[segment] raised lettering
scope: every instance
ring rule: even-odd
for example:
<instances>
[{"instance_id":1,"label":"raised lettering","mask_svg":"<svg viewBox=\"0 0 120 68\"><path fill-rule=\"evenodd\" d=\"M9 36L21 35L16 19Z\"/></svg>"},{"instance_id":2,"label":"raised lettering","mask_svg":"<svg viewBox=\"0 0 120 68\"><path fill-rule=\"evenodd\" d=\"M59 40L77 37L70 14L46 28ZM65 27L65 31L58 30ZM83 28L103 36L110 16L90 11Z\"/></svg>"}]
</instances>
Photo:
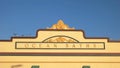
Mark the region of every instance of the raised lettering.
<instances>
[{"instance_id":1,"label":"raised lettering","mask_svg":"<svg viewBox=\"0 0 120 68\"><path fill-rule=\"evenodd\" d=\"M25 43L25 48L28 48L29 46L29 44L27 43Z\"/></svg>"}]
</instances>

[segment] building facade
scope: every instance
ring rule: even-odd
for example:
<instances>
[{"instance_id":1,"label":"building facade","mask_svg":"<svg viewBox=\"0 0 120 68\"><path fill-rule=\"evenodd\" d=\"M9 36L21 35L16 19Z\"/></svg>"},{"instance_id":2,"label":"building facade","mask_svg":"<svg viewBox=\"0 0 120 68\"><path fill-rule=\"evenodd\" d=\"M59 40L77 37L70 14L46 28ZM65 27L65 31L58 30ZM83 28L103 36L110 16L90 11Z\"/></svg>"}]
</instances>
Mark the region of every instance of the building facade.
<instances>
[{"instance_id":1,"label":"building facade","mask_svg":"<svg viewBox=\"0 0 120 68\"><path fill-rule=\"evenodd\" d=\"M70 28L68 25L64 24L62 20L59 20L57 24L55 24L51 27L46 29L40 29L36 32L36 36L34 37L12 37L11 40L0 40L0 68L119 68L120 66L120 41L111 41L107 38L95 37L86 37L84 31L82 30L77 30L74 28Z\"/></svg>"}]
</instances>

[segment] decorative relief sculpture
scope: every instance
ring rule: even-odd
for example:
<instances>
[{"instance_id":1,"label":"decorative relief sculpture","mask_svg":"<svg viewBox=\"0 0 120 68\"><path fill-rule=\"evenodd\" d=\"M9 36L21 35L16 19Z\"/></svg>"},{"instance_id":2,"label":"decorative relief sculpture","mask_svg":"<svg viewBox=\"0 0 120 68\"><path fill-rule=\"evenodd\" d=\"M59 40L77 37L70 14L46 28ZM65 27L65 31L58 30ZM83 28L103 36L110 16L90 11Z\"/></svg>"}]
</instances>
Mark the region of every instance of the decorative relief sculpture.
<instances>
[{"instance_id":1,"label":"decorative relief sculpture","mask_svg":"<svg viewBox=\"0 0 120 68\"><path fill-rule=\"evenodd\" d=\"M71 38L65 37L55 37L48 39L43 42L77 42L77 41Z\"/></svg>"},{"instance_id":2,"label":"decorative relief sculpture","mask_svg":"<svg viewBox=\"0 0 120 68\"><path fill-rule=\"evenodd\" d=\"M58 23L53 25L52 27L46 29L56 29L60 30L58 29L63 30L67 30L65 29L70 30L74 30L76 28L70 28L68 25L64 24L65 23L61 20L59 20Z\"/></svg>"}]
</instances>

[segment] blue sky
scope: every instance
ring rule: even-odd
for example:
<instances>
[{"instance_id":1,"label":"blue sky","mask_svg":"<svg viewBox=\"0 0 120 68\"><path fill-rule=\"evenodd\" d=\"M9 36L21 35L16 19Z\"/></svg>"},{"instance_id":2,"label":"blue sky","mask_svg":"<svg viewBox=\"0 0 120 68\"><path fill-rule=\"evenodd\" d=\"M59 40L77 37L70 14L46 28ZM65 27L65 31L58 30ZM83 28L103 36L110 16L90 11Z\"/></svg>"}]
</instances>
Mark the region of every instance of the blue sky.
<instances>
[{"instance_id":1,"label":"blue sky","mask_svg":"<svg viewBox=\"0 0 120 68\"><path fill-rule=\"evenodd\" d=\"M15 36L12 34L16 33L19 36L23 35L26 36L35 36L36 31L39 29L44 29L47 27L51 27L51 25L55 24L60 19L61 19L67 24L71 27L75 27L76 29L80 29L84 30L87 37L108 37L112 40L120 40L120 0L0 0L0 39L10 39L10 37Z\"/></svg>"}]
</instances>

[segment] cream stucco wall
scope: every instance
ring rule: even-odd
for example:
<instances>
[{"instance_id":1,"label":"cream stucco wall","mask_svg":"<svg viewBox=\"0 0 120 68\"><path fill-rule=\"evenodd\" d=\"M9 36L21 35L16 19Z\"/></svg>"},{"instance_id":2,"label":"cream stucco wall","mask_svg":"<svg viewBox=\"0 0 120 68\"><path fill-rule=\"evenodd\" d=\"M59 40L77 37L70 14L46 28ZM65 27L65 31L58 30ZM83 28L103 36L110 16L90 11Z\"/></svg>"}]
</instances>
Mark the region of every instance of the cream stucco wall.
<instances>
[{"instance_id":1,"label":"cream stucco wall","mask_svg":"<svg viewBox=\"0 0 120 68\"><path fill-rule=\"evenodd\" d=\"M111 42L106 38L86 38L84 35L83 31L57 31L41 30L37 32L37 36L33 38L34 37L28 38L20 37L12 38L12 40L10 41L0 41L0 52L1 54L6 53L32 53L30 52L35 53L97 53L95 54L104 53L116 53L120 54L120 42ZM31 56L33 55L29 56L17 56L11 55L13 56L6 55L8 56L2 55L0 57L0 68L12 68L12 66L17 65L22 65L19 67L15 67L18 68L31 68L32 65L39 65L40 67L41 68L82 68L82 66L87 65L91 67L92 68L119 68L120 66L120 58L119 54L118 56L85 56ZM26 49L28 48L22 49L15 49L15 46L16 42L41 42L47 38L51 37L52 36L59 36L57 35L61 35L68 36L74 38L80 42L101 42L105 43L105 49L73 49L75 48L71 49L35 49L37 48L31 49Z\"/></svg>"}]
</instances>

